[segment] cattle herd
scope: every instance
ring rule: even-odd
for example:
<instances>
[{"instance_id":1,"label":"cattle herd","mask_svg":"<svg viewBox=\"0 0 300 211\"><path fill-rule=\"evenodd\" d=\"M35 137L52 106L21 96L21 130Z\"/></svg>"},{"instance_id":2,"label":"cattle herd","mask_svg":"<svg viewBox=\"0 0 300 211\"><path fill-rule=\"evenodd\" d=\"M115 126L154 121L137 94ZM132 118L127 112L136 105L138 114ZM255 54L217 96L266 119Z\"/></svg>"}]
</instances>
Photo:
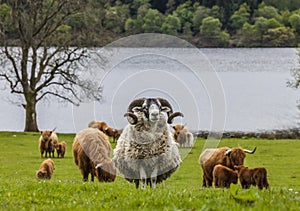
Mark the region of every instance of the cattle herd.
<instances>
[{"instance_id":1,"label":"cattle herd","mask_svg":"<svg viewBox=\"0 0 300 211\"><path fill-rule=\"evenodd\" d=\"M165 99L159 98L141 98L132 102L128 108L128 112L123 116L127 118L129 124L123 129L114 129L108 126L106 122L92 121L88 124L88 128L81 131L76 134L72 148L73 158L81 173L84 182L88 181L89 173L93 182L95 176L99 182L113 182L116 177L117 171L121 173L127 181L134 182L137 189L140 181L144 190L149 183L151 188L155 188L156 184L168 178L179 166L181 160L178 148L185 147L192 148L194 141L193 135L185 125L179 124L169 127L175 117L184 115L180 112L173 112L171 105ZM204 150L199 157L199 163L203 171L202 182L203 187L229 188L231 183L237 184L239 179L242 188L250 188L251 185L256 186L260 189L268 188L267 171L264 167L250 168L244 166L245 153L252 154L256 151L256 147L252 150L243 149L239 147L235 148L221 147L223 148L209 148ZM59 143L57 135L54 130L42 130L39 140L39 149L41 158L48 158L42 162L39 169L36 173L37 178L42 179L51 179L53 172L55 169L53 159L56 151L57 157L64 158L66 150L66 142L63 141ZM109 137L111 137L113 141L117 141L117 146L113 152L115 157L111 158L112 148L110 144ZM173 132L169 132L172 127ZM167 114L167 120L164 114Z\"/></svg>"}]
</instances>

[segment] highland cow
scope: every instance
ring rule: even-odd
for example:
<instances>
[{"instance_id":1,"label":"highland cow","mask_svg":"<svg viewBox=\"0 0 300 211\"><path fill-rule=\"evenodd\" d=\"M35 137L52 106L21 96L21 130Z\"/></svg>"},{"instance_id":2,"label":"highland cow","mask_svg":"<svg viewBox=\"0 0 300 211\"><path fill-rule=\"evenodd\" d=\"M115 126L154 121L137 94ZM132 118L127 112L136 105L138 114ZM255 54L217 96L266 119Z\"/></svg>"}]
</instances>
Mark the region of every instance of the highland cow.
<instances>
[{"instance_id":1,"label":"highland cow","mask_svg":"<svg viewBox=\"0 0 300 211\"><path fill-rule=\"evenodd\" d=\"M40 179L51 179L53 172L55 169L53 160L49 158L49 159L44 160L41 164L39 169L36 173L37 177Z\"/></svg>"},{"instance_id":2,"label":"highland cow","mask_svg":"<svg viewBox=\"0 0 300 211\"><path fill-rule=\"evenodd\" d=\"M107 136L102 132L97 129L93 128L88 128L78 132L74 140L73 147L73 155L75 163L81 171L83 178L84 182L88 181L88 175L91 174L91 181L94 181L94 175L98 178L99 182L114 182L116 175L116 170L114 165L110 157L111 151L111 147Z\"/></svg>"},{"instance_id":3,"label":"highland cow","mask_svg":"<svg viewBox=\"0 0 300 211\"><path fill-rule=\"evenodd\" d=\"M210 187L212 186L213 178L213 174L212 176L214 166L218 165L216 164L222 164L220 165L226 166L231 169L234 169L234 165L243 165L246 155L245 153L253 154L255 152L256 148L256 146L253 151L252 151L240 148L233 148L231 149L227 147L221 147L223 148L213 149L207 149L203 151L199 158L199 161L201 166L203 170L203 186L206 187Z\"/></svg>"},{"instance_id":4,"label":"highland cow","mask_svg":"<svg viewBox=\"0 0 300 211\"><path fill-rule=\"evenodd\" d=\"M219 164L215 166L213 170L213 179L215 187L225 188L229 188L231 183L236 184L237 184L238 180L238 173L231 169L227 167L220 164Z\"/></svg>"},{"instance_id":5,"label":"highland cow","mask_svg":"<svg viewBox=\"0 0 300 211\"><path fill-rule=\"evenodd\" d=\"M57 157L59 158L61 155L61 158L65 158L64 157L66 150L66 142L62 141L64 142L59 143L57 149Z\"/></svg>"},{"instance_id":6,"label":"highland cow","mask_svg":"<svg viewBox=\"0 0 300 211\"><path fill-rule=\"evenodd\" d=\"M41 135L39 139L39 141L40 157L42 158L45 151L45 156L47 159L47 153L51 159L51 152L54 159L54 152L56 148L57 150L58 144L58 138L55 132L50 130L43 130L45 131L41 131Z\"/></svg>"},{"instance_id":7,"label":"highland cow","mask_svg":"<svg viewBox=\"0 0 300 211\"><path fill-rule=\"evenodd\" d=\"M178 124L174 126L173 125L174 132L173 130L173 135L175 140L179 145L181 147L192 147L193 145L194 140L194 136L193 135L185 125Z\"/></svg>"},{"instance_id":8,"label":"highland cow","mask_svg":"<svg viewBox=\"0 0 300 211\"><path fill-rule=\"evenodd\" d=\"M249 168L242 165L238 165L240 166L234 166L234 167L238 172L238 176L243 189L244 187L245 189L250 188L251 185L256 186L258 186L259 189L263 189L264 188L268 189L269 186L267 178L267 170L263 167L253 168Z\"/></svg>"},{"instance_id":9,"label":"highland cow","mask_svg":"<svg viewBox=\"0 0 300 211\"><path fill-rule=\"evenodd\" d=\"M102 122L91 121L88 125L88 127L92 128L96 128L103 132L104 133L108 136L113 138L114 141L118 139L122 131L122 129L120 130L114 129L108 126L106 122L102 121Z\"/></svg>"}]
</instances>

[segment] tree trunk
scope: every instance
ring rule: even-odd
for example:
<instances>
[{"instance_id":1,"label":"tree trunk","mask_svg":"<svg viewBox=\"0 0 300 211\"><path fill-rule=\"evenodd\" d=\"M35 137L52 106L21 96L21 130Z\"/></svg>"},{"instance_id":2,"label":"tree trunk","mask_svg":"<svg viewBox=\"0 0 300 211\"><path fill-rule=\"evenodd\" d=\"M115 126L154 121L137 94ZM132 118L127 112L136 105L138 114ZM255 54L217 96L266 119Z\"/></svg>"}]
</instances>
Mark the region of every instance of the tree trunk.
<instances>
[{"instance_id":1,"label":"tree trunk","mask_svg":"<svg viewBox=\"0 0 300 211\"><path fill-rule=\"evenodd\" d=\"M25 123L25 127L24 132L38 132L39 130L37 124L36 107L36 102L35 102L29 101L31 102L27 102L27 104L25 106L26 114Z\"/></svg>"}]
</instances>

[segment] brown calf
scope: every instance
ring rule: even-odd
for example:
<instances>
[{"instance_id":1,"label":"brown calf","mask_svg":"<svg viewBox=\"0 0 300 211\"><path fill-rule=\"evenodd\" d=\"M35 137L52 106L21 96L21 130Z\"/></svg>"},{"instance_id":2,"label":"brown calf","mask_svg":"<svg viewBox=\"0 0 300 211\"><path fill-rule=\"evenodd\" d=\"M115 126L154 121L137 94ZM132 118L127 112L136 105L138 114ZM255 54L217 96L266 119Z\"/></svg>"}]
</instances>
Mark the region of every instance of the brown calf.
<instances>
[{"instance_id":1,"label":"brown calf","mask_svg":"<svg viewBox=\"0 0 300 211\"><path fill-rule=\"evenodd\" d=\"M250 188L251 185L256 186L258 186L259 189L263 189L264 188L268 189L269 186L267 178L267 170L263 167L253 168L249 168L242 165L238 166L233 167L238 171L238 173L239 179L242 186L242 188Z\"/></svg>"},{"instance_id":2,"label":"brown calf","mask_svg":"<svg viewBox=\"0 0 300 211\"><path fill-rule=\"evenodd\" d=\"M229 188L231 183L237 184L238 180L238 173L233 170L225 166L219 164L215 166L213 170L213 178L214 184L216 188L220 187L221 188Z\"/></svg>"}]
</instances>

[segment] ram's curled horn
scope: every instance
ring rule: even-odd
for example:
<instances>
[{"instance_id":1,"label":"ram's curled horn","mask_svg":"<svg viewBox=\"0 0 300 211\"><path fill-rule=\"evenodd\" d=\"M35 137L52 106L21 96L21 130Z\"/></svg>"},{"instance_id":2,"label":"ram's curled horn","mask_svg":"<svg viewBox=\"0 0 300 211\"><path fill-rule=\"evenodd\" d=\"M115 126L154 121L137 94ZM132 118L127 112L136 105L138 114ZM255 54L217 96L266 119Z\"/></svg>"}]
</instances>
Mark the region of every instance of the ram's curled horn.
<instances>
[{"instance_id":1,"label":"ram's curled horn","mask_svg":"<svg viewBox=\"0 0 300 211\"><path fill-rule=\"evenodd\" d=\"M138 121L138 117L134 114L133 109L135 107L142 107L143 102L144 104L145 98L139 98L137 99L136 99L129 104L127 111L128 112L124 114L124 117L127 117L128 122L133 125L137 123Z\"/></svg>"},{"instance_id":2,"label":"ram's curled horn","mask_svg":"<svg viewBox=\"0 0 300 211\"><path fill-rule=\"evenodd\" d=\"M257 147L255 147L252 151L245 149L244 150L245 153L253 154L256 150Z\"/></svg>"},{"instance_id":3,"label":"ram's curled horn","mask_svg":"<svg viewBox=\"0 0 300 211\"><path fill-rule=\"evenodd\" d=\"M124 114L124 117L127 117L128 122L133 125L134 125L138 122L138 118L135 114L131 112L128 112Z\"/></svg>"},{"instance_id":4,"label":"ram's curled horn","mask_svg":"<svg viewBox=\"0 0 300 211\"><path fill-rule=\"evenodd\" d=\"M171 111L167 112L168 118L167 122L168 124L172 124L174 118L178 116L179 116L183 117L184 115L180 112L174 112L173 114L173 110L171 105L167 100L162 98L158 98L159 102L160 100L161 106L165 106L171 109L169 110Z\"/></svg>"}]
</instances>

